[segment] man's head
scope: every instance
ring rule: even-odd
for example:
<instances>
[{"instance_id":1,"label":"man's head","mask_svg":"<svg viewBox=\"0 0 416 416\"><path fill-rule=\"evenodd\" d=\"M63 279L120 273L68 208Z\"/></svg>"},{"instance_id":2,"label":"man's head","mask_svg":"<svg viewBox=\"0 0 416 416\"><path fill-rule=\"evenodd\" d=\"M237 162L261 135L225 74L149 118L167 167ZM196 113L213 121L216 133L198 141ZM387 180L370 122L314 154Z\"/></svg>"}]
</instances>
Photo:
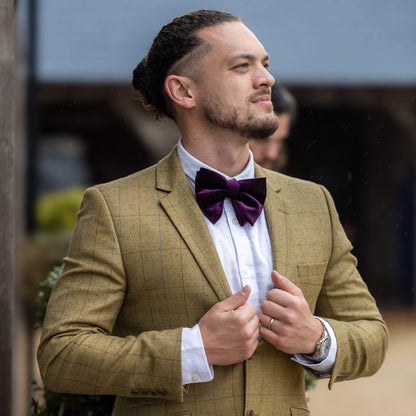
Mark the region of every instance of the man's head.
<instances>
[{"instance_id":1,"label":"man's head","mask_svg":"<svg viewBox=\"0 0 416 416\"><path fill-rule=\"evenodd\" d=\"M208 51L210 46L196 33L202 29L229 22L242 21L237 17L229 13L213 10L199 10L177 18L162 28L154 40L148 54L137 66L133 72L132 86L138 91L141 100L146 108L155 112L157 116L164 116L175 117L173 106L164 89L164 83L167 76L172 73L194 77L198 76L198 65L201 59Z\"/></svg>"},{"instance_id":2,"label":"man's head","mask_svg":"<svg viewBox=\"0 0 416 416\"><path fill-rule=\"evenodd\" d=\"M240 19L230 14L213 10L200 10L178 18L163 28L155 39L147 57L138 66L134 72L133 85L141 94L143 103L159 115L168 115L177 121L180 128L186 123L200 126L204 132L208 131L219 133L226 131L248 138L265 138L276 130L278 121L273 111L270 95L274 79L268 71L269 58L262 45Z\"/></svg>"},{"instance_id":3,"label":"man's head","mask_svg":"<svg viewBox=\"0 0 416 416\"><path fill-rule=\"evenodd\" d=\"M272 101L274 110L279 118L279 128L270 136L262 140L254 140L250 142L250 148L253 153L253 156L256 162L263 167L270 169L272 168L280 152L284 141L288 135L292 124L296 115L296 101L292 94L283 86L274 85L272 88Z\"/></svg>"}]
</instances>

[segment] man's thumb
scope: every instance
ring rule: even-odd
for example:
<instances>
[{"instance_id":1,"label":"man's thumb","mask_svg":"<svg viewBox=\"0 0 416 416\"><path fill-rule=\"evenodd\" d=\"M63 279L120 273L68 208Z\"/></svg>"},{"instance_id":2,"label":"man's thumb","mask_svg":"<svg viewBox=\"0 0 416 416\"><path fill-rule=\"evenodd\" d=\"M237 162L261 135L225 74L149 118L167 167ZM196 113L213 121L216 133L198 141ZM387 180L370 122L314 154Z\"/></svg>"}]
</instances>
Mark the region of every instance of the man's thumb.
<instances>
[{"instance_id":1,"label":"man's thumb","mask_svg":"<svg viewBox=\"0 0 416 416\"><path fill-rule=\"evenodd\" d=\"M278 273L277 271L273 270L271 274L272 280L276 288L280 289L289 293L295 296L303 296L301 289L297 287L294 283L284 276Z\"/></svg>"},{"instance_id":2,"label":"man's thumb","mask_svg":"<svg viewBox=\"0 0 416 416\"><path fill-rule=\"evenodd\" d=\"M234 310L245 304L250 294L251 290L250 286L246 284L241 290L230 297L221 302L224 311L227 311Z\"/></svg>"}]
</instances>

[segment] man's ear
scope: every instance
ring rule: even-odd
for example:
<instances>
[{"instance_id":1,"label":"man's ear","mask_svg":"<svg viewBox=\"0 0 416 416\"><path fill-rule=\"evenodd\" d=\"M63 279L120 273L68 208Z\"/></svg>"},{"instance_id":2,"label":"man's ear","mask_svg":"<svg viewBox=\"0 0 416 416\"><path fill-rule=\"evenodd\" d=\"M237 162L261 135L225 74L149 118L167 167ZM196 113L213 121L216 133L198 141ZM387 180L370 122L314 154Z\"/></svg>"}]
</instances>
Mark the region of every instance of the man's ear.
<instances>
[{"instance_id":1,"label":"man's ear","mask_svg":"<svg viewBox=\"0 0 416 416\"><path fill-rule=\"evenodd\" d=\"M187 77L183 76L173 75L169 75L165 80L164 86L166 92L172 101L179 106L190 109L195 106L194 94L193 89L193 83L191 79Z\"/></svg>"}]
</instances>

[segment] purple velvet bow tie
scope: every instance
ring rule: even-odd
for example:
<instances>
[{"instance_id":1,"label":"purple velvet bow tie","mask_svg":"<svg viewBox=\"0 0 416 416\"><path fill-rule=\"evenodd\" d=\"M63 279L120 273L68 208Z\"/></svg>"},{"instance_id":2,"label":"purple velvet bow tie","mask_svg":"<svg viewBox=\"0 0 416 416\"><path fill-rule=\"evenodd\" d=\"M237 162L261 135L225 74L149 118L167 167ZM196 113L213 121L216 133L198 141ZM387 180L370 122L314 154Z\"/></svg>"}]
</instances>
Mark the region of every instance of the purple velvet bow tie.
<instances>
[{"instance_id":1,"label":"purple velvet bow tie","mask_svg":"<svg viewBox=\"0 0 416 416\"><path fill-rule=\"evenodd\" d=\"M207 218L214 224L221 218L223 212L224 198L230 197L239 224L243 226L248 222L253 226L260 215L262 211L266 195L266 177L236 181L227 180L221 175L213 171L203 168L201 168L196 175L195 183L196 201Z\"/></svg>"}]
</instances>

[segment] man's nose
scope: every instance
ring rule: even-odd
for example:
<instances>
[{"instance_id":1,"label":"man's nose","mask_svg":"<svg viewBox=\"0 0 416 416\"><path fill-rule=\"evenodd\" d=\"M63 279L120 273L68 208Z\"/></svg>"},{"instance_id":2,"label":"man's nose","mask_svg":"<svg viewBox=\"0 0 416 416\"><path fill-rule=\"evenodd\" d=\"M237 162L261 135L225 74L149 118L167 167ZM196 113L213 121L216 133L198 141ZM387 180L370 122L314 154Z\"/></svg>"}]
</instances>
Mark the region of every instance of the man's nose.
<instances>
[{"instance_id":1,"label":"man's nose","mask_svg":"<svg viewBox=\"0 0 416 416\"><path fill-rule=\"evenodd\" d=\"M271 74L267 68L262 65L261 66L256 74L254 81L254 88L266 87L268 88L275 84L275 79Z\"/></svg>"}]
</instances>

